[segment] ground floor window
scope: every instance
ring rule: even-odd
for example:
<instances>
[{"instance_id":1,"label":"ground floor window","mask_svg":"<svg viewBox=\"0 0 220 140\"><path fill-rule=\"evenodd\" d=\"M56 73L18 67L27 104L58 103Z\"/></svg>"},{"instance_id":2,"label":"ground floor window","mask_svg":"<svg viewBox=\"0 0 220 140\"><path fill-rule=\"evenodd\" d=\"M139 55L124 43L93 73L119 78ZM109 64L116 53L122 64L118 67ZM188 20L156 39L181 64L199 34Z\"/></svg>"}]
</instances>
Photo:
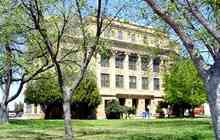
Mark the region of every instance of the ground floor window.
<instances>
[{"instance_id":1,"label":"ground floor window","mask_svg":"<svg viewBox=\"0 0 220 140\"><path fill-rule=\"evenodd\" d=\"M32 113L32 105L30 104L26 104L26 113Z\"/></svg>"}]
</instances>

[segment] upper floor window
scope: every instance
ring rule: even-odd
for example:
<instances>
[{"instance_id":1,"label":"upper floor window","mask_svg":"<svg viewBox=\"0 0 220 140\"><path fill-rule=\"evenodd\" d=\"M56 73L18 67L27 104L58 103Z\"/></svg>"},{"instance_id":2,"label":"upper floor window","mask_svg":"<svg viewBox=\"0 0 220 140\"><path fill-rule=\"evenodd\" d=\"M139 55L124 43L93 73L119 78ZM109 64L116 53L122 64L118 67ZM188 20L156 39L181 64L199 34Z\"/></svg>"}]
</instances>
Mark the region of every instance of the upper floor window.
<instances>
[{"instance_id":1,"label":"upper floor window","mask_svg":"<svg viewBox=\"0 0 220 140\"><path fill-rule=\"evenodd\" d=\"M129 76L129 88L135 89L136 87L136 76Z\"/></svg>"},{"instance_id":2,"label":"upper floor window","mask_svg":"<svg viewBox=\"0 0 220 140\"><path fill-rule=\"evenodd\" d=\"M101 73L101 87L110 87L110 75L105 73Z\"/></svg>"},{"instance_id":3,"label":"upper floor window","mask_svg":"<svg viewBox=\"0 0 220 140\"><path fill-rule=\"evenodd\" d=\"M123 65L125 56L124 53L117 53L115 57L115 68L118 68L123 69Z\"/></svg>"},{"instance_id":4,"label":"upper floor window","mask_svg":"<svg viewBox=\"0 0 220 140\"><path fill-rule=\"evenodd\" d=\"M160 82L159 78L155 78L153 79L154 85L154 90L160 90Z\"/></svg>"},{"instance_id":5,"label":"upper floor window","mask_svg":"<svg viewBox=\"0 0 220 140\"><path fill-rule=\"evenodd\" d=\"M123 75L116 75L116 88L123 88L124 86L124 79Z\"/></svg>"},{"instance_id":6,"label":"upper floor window","mask_svg":"<svg viewBox=\"0 0 220 140\"><path fill-rule=\"evenodd\" d=\"M142 89L148 89L148 78L146 77L142 77Z\"/></svg>"},{"instance_id":7,"label":"upper floor window","mask_svg":"<svg viewBox=\"0 0 220 140\"><path fill-rule=\"evenodd\" d=\"M105 56L102 55L101 58L101 66L104 67L109 67L110 63L109 65L109 57Z\"/></svg>"},{"instance_id":8,"label":"upper floor window","mask_svg":"<svg viewBox=\"0 0 220 140\"><path fill-rule=\"evenodd\" d=\"M149 56L142 56L141 59L141 67L142 71L147 71L149 62L150 60Z\"/></svg>"},{"instance_id":9,"label":"upper floor window","mask_svg":"<svg viewBox=\"0 0 220 140\"><path fill-rule=\"evenodd\" d=\"M136 41L136 36L137 35L133 34L131 36L131 41L134 42Z\"/></svg>"},{"instance_id":10,"label":"upper floor window","mask_svg":"<svg viewBox=\"0 0 220 140\"><path fill-rule=\"evenodd\" d=\"M145 44L149 43L147 42L148 40L146 33L144 36L143 34L143 43Z\"/></svg>"},{"instance_id":11,"label":"upper floor window","mask_svg":"<svg viewBox=\"0 0 220 140\"><path fill-rule=\"evenodd\" d=\"M130 55L129 58L129 69L132 70L136 70L137 69L136 65L138 57L135 55Z\"/></svg>"},{"instance_id":12,"label":"upper floor window","mask_svg":"<svg viewBox=\"0 0 220 140\"><path fill-rule=\"evenodd\" d=\"M121 40L123 39L123 32L122 31L118 31L118 35L117 38Z\"/></svg>"},{"instance_id":13,"label":"upper floor window","mask_svg":"<svg viewBox=\"0 0 220 140\"><path fill-rule=\"evenodd\" d=\"M160 58L158 57L154 59L153 62L153 72L159 72L160 62Z\"/></svg>"}]
</instances>

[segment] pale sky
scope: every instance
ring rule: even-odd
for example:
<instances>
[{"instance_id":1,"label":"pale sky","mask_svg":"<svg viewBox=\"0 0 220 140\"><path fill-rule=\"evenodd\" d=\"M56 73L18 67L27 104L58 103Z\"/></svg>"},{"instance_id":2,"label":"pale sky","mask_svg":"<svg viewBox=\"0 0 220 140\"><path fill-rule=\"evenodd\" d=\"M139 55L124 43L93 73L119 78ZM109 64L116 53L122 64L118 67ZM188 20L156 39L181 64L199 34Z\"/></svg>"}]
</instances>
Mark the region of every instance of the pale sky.
<instances>
[{"instance_id":1,"label":"pale sky","mask_svg":"<svg viewBox=\"0 0 220 140\"><path fill-rule=\"evenodd\" d=\"M19 97L15 99L15 100L10 103L9 102L8 108L9 106L9 110L10 110L14 109L14 105L17 101L17 103L20 102L24 102L24 98L23 91L19 96ZM18 88L18 85L16 84L14 84L11 89L10 95L14 95L16 92ZM3 93L1 89L0 90L0 101L2 99Z\"/></svg>"}]
</instances>

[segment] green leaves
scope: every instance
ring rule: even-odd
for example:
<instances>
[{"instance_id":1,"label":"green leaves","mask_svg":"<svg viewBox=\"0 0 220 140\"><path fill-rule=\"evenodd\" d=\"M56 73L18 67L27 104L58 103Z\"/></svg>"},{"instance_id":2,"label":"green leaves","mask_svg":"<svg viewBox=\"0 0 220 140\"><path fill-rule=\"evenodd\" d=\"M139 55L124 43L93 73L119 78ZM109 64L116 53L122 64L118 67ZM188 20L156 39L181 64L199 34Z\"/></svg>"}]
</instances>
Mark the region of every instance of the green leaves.
<instances>
[{"instance_id":1,"label":"green leaves","mask_svg":"<svg viewBox=\"0 0 220 140\"><path fill-rule=\"evenodd\" d=\"M204 84L199 75L196 69L193 65L191 61L188 59L179 59L170 70L170 73L165 75L164 80L165 93L166 95L165 97L167 101L171 104L186 104L193 107L200 105L205 102L207 101L207 97L205 87L204 89Z\"/></svg>"},{"instance_id":2,"label":"green leaves","mask_svg":"<svg viewBox=\"0 0 220 140\"><path fill-rule=\"evenodd\" d=\"M43 78L35 81L31 81L28 85L25 94L25 102L39 104L51 104L56 102L61 103L63 99L62 100L62 96L60 92L59 86L55 77L52 72L48 72L40 76ZM85 77L85 78L81 83L79 87L76 92L72 98L72 102L76 104L81 103L88 104L88 107L97 107L98 104L100 104L101 100L98 89L97 88L96 82L94 77L90 75L90 76Z\"/></svg>"}]
</instances>

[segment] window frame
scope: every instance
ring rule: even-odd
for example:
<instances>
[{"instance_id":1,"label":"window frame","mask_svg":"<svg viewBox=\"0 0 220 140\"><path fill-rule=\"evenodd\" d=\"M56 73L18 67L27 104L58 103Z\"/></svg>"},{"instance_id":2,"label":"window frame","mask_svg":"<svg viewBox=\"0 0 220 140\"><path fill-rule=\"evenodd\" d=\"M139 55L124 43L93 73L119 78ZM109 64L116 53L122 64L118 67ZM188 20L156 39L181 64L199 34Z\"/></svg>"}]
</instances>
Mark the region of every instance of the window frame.
<instances>
[{"instance_id":1,"label":"window frame","mask_svg":"<svg viewBox=\"0 0 220 140\"><path fill-rule=\"evenodd\" d=\"M147 77L142 77L142 89L146 90L149 89L149 78ZM145 81L145 82L144 83L144 81Z\"/></svg>"},{"instance_id":2,"label":"window frame","mask_svg":"<svg viewBox=\"0 0 220 140\"><path fill-rule=\"evenodd\" d=\"M154 87L154 90L160 90L160 79L159 78L153 78L153 87ZM156 81L158 81L156 82ZM157 83L157 84L156 83Z\"/></svg>"},{"instance_id":3,"label":"window frame","mask_svg":"<svg viewBox=\"0 0 220 140\"><path fill-rule=\"evenodd\" d=\"M115 87L118 88L124 88L124 76L122 75L117 74L116 76L115 74Z\"/></svg>"},{"instance_id":4,"label":"window frame","mask_svg":"<svg viewBox=\"0 0 220 140\"><path fill-rule=\"evenodd\" d=\"M101 60L100 61L101 67L110 67L110 58L106 56L101 55ZM106 62L107 62L107 63L106 64Z\"/></svg>"},{"instance_id":5,"label":"window frame","mask_svg":"<svg viewBox=\"0 0 220 140\"><path fill-rule=\"evenodd\" d=\"M129 88L132 89L136 89L137 87L137 77L135 76L129 76ZM134 81L133 82L133 80L134 80Z\"/></svg>"},{"instance_id":6,"label":"window frame","mask_svg":"<svg viewBox=\"0 0 220 140\"><path fill-rule=\"evenodd\" d=\"M100 76L101 74L100 78L101 82L101 87L104 88L109 88L110 86L110 74L106 73L101 73ZM103 80L103 76L105 76L104 78ZM108 78L107 79L107 77L108 77Z\"/></svg>"}]
</instances>

